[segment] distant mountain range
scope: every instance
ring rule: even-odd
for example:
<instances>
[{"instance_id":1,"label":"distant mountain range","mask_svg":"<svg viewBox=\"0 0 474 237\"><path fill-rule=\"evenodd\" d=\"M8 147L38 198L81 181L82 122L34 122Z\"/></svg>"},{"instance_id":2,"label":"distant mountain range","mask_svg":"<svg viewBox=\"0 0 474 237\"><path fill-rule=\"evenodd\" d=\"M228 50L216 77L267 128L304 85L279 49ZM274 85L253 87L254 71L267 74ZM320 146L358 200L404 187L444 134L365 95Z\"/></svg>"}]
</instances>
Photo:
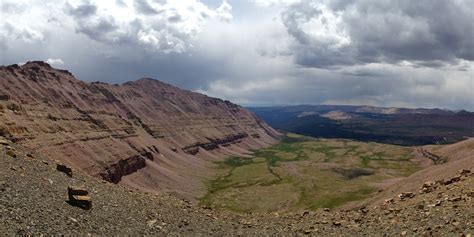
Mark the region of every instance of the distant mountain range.
<instances>
[{"instance_id":1,"label":"distant mountain range","mask_svg":"<svg viewBox=\"0 0 474 237\"><path fill-rule=\"evenodd\" d=\"M330 105L301 105L297 106L260 107L248 108L273 127L282 130L316 137L335 138L346 138L364 141L371 141L402 145L416 145L452 143L474 136L474 113L465 110L457 111L418 108L414 109L405 108L362 106Z\"/></svg>"}]
</instances>

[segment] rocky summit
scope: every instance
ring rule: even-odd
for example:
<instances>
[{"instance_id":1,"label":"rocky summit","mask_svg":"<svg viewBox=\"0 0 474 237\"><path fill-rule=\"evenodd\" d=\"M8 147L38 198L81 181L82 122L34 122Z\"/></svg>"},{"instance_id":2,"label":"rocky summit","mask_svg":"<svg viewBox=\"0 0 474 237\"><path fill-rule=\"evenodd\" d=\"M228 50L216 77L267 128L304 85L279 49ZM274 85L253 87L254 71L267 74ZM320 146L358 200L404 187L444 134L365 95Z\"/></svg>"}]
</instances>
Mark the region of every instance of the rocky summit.
<instances>
[{"instance_id":1,"label":"rocky summit","mask_svg":"<svg viewBox=\"0 0 474 237\"><path fill-rule=\"evenodd\" d=\"M187 197L194 197L206 193L201 181L210 177L206 168L214 161L233 154L239 154L249 149L260 148L276 142L280 134L242 107L227 101L180 89L153 79L146 78L120 85L111 85L99 82L95 83L88 83L75 79L70 72L53 68L45 62L33 61L20 66L14 65L0 67L0 134L25 147L75 169L111 182L155 193L167 191L172 191Z\"/></svg>"}]
</instances>

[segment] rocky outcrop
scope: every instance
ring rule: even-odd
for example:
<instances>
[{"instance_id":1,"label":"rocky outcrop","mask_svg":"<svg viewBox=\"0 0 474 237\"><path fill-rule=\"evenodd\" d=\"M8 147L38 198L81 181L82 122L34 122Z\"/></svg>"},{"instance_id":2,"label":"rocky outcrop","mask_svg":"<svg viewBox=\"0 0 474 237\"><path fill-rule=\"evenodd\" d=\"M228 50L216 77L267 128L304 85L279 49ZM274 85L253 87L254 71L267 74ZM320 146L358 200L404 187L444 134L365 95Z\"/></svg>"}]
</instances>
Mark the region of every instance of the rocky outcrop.
<instances>
[{"instance_id":1,"label":"rocky outcrop","mask_svg":"<svg viewBox=\"0 0 474 237\"><path fill-rule=\"evenodd\" d=\"M433 161L435 165L436 164L441 164L446 162L447 161L446 158L442 157L432 153L427 150L423 148L420 149L423 156Z\"/></svg>"},{"instance_id":2,"label":"rocky outcrop","mask_svg":"<svg viewBox=\"0 0 474 237\"><path fill-rule=\"evenodd\" d=\"M146 160L142 157L138 155L136 155L125 159L121 160L114 164L106 168L100 175L104 180L114 183L116 183L120 182L123 176L133 173L140 169L144 168L146 165Z\"/></svg>"},{"instance_id":3,"label":"rocky outcrop","mask_svg":"<svg viewBox=\"0 0 474 237\"><path fill-rule=\"evenodd\" d=\"M182 148L182 150L186 153L191 155L195 155L199 152L199 148L202 148L209 151L214 150L219 148L219 146L228 146L241 142L241 140L249 136L245 133L238 133L240 134L233 135L229 135L222 138L206 138L210 141L208 142L200 142Z\"/></svg>"}]
</instances>

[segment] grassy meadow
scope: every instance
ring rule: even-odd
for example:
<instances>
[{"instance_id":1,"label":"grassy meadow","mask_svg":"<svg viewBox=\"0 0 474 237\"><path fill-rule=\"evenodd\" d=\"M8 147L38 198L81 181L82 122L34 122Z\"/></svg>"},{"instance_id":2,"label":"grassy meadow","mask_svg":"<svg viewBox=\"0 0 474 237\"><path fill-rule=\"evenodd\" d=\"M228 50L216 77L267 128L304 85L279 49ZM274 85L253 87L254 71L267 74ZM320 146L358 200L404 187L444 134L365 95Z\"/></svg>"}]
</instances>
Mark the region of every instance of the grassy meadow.
<instances>
[{"instance_id":1,"label":"grassy meadow","mask_svg":"<svg viewBox=\"0 0 474 237\"><path fill-rule=\"evenodd\" d=\"M419 169L418 165L410 159L413 148L400 146L375 143L368 143L342 139L320 139L310 138L294 134L289 134L281 142L271 147L254 151L250 157L231 157L217 164L217 169L225 174L217 179L208 181L208 194L201 198L201 203L218 209L226 209L239 212L276 212L295 211L303 209L312 210L323 208L333 208L349 202L363 199L377 191L376 184L389 179L407 176Z\"/></svg>"}]
</instances>

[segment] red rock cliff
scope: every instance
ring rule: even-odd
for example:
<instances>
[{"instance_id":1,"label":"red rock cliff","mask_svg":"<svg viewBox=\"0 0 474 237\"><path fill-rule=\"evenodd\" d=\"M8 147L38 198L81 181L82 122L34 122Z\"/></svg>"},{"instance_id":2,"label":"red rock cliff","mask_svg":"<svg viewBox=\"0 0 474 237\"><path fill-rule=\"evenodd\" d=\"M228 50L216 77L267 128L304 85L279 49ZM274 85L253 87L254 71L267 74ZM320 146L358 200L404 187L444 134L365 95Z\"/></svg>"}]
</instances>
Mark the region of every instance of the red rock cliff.
<instances>
[{"instance_id":1,"label":"red rock cliff","mask_svg":"<svg viewBox=\"0 0 474 237\"><path fill-rule=\"evenodd\" d=\"M0 133L35 151L61 161L95 176L115 182L149 191L175 191L191 197L202 194L203 188L199 180L208 177L207 172L213 161L220 160L227 156L270 145L278 139L279 134L247 110L230 102L177 88L153 79L142 79L120 85L111 85L103 83L88 83L75 79L69 71L55 69L43 62L34 61L21 66L15 65L0 67Z\"/></svg>"}]
</instances>

